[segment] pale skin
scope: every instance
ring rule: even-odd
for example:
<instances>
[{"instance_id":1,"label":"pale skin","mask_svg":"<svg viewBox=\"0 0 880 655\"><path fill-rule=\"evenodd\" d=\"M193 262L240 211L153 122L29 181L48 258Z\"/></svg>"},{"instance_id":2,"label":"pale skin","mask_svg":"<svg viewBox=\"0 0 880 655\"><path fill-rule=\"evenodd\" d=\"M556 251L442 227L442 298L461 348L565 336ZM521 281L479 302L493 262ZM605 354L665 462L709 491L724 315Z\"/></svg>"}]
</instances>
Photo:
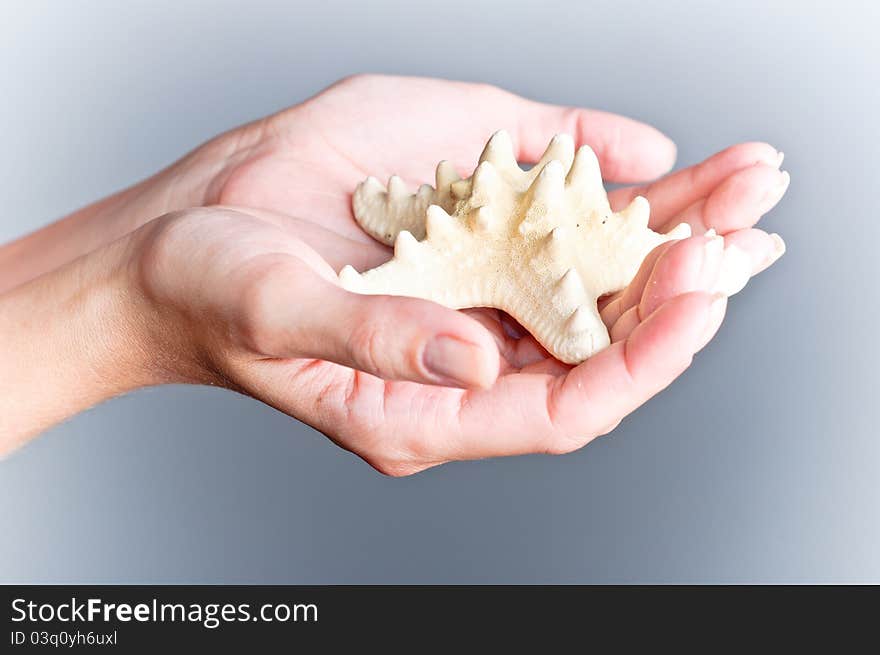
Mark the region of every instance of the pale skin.
<instances>
[{"instance_id":1,"label":"pale skin","mask_svg":"<svg viewBox=\"0 0 880 655\"><path fill-rule=\"evenodd\" d=\"M346 263L363 270L388 260L391 251L362 232L351 215L350 193L365 176L399 174L413 186L431 179L438 158L449 159L467 176L488 135L503 127L511 133L520 161L536 162L552 134L565 131L596 150L606 181L641 184L665 174L674 163L675 145L653 127L607 113L541 104L489 86L416 78L356 75L293 108L217 137L151 178L0 249L0 453L8 453L48 427L110 397L145 386L180 382L221 385L254 397L318 429L386 475L407 475L447 461L516 454L569 452L612 430L624 417L671 383L718 330L726 309L726 297L712 293L722 260L703 235L710 227L750 255L752 275L764 270L782 254L781 240L752 226L783 197L789 177L779 171L782 155L765 143L743 143L647 185L620 188L610 195L615 210L639 193L652 203L652 227L660 231L685 220L696 236L657 247L627 289L602 301L602 313L613 345L574 368L552 358L510 318L490 308L458 312L420 299L352 294L338 287L335 273Z\"/></svg>"}]
</instances>

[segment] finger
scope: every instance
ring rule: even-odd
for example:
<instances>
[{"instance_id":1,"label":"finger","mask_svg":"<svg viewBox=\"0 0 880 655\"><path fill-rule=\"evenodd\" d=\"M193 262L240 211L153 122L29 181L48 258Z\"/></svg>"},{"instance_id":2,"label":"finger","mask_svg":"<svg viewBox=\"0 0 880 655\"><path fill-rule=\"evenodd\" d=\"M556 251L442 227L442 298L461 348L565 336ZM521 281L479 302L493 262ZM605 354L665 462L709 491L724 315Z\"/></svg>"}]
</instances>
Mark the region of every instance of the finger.
<instances>
[{"instance_id":1,"label":"finger","mask_svg":"<svg viewBox=\"0 0 880 655\"><path fill-rule=\"evenodd\" d=\"M693 291L711 291L718 279L724 256L724 238L699 236L677 242L664 253L658 260L638 302L634 307L641 319L650 315L667 301L678 295ZM752 272L750 268L741 274L747 276ZM630 334L627 332L618 338L625 338Z\"/></svg>"},{"instance_id":2,"label":"finger","mask_svg":"<svg viewBox=\"0 0 880 655\"><path fill-rule=\"evenodd\" d=\"M778 235L769 235L759 230L747 229L728 234L728 238L706 235L673 242L657 259L645 284L639 289L637 285L629 286L616 310L621 312L609 331L613 343L626 339L642 320L675 296L694 291L700 291L730 295L741 290L748 280L778 259L784 251L784 244Z\"/></svg>"},{"instance_id":3,"label":"finger","mask_svg":"<svg viewBox=\"0 0 880 655\"><path fill-rule=\"evenodd\" d=\"M506 334L511 337L518 339L529 334L527 330L522 325L506 312L500 311L499 314L501 322Z\"/></svg>"},{"instance_id":4,"label":"finger","mask_svg":"<svg viewBox=\"0 0 880 655\"><path fill-rule=\"evenodd\" d=\"M508 354L508 358L511 364L518 369L522 369L527 367L547 360L548 358L553 359L547 350L530 335L522 338L513 340Z\"/></svg>"},{"instance_id":5,"label":"finger","mask_svg":"<svg viewBox=\"0 0 880 655\"><path fill-rule=\"evenodd\" d=\"M692 291L710 291L717 280L723 256L724 242L721 238L694 237L672 243L657 258L644 282L630 285L622 297L618 310L621 314L608 331L613 343L626 339L642 320L668 300L678 295Z\"/></svg>"},{"instance_id":6,"label":"finger","mask_svg":"<svg viewBox=\"0 0 880 655\"><path fill-rule=\"evenodd\" d=\"M297 284L296 272L288 266L280 266L261 280L249 303L250 322L256 326L250 332L264 336L257 346L261 352L274 357L324 359L391 380L406 380L432 384L462 387L489 387L499 373L499 354L492 335L475 320L459 312L422 299L351 293L332 283L312 275L308 281Z\"/></svg>"},{"instance_id":7,"label":"finger","mask_svg":"<svg viewBox=\"0 0 880 655\"><path fill-rule=\"evenodd\" d=\"M670 169L675 162L676 148L673 142L654 127L625 117L606 112L545 104L512 95L516 104L516 128L513 135L520 161L536 162L540 159L551 137L556 133L567 133L573 136L576 146L589 145L597 154L604 179L613 182L629 183L656 178Z\"/></svg>"},{"instance_id":8,"label":"finger","mask_svg":"<svg viewBox=\"0 0 880 655\"><path fill-rule=\"evenodd\" d=\"M543 374L548 374L558 377L566 374L575 367L573 365L562 362L551 356L545 357L545 359L528 364L520 369L520 373Z\"/></svg>"},{"instance_id":9,"label":"finger","mask_svg":"<svg viewBox=\"0 0 880 655\"><path fill-rule=\"evenodd\" d=\"M727 234L724 238L726 251L735 248L748 256L750 264L752 277L761 272L777 261L786 252L786 246L782 238L776 233L769 234L761 230L755 229L743 229Z\"/></svg>"},{"instance_id":10,"label":"finger","mask_svg":"<svg viewBox=\"0 0 880 655\"><path fill-rule=\"evenodd\" d=\"M733 174L714 190L707 199L702 199L668 222L660 231L667 232L683 222L690 224L693 234L703 234L709 229L714 229L718 232L725 233L753 225L782 198L788 186L789 174L764 164L757 164ZM632 283L622 292L600 302L600 306L603 319L609 327L637 303L650 274L654 263L670 244L666 243L651 252L643 263Z\"/></svg>"},{"instance_id":11,"label":"finger","mask_svg":"<svg viewBox=\"0 0 880 655\"><path fill-rule=\"evenodd\" d=\"M613 344L572 371L558 388L550 401L554 423L567 438L571 449L584 445L598 430L613 425L668 385L689 366L695 353L711 339L722 322L727 302L723 295L694 292L677 296L667 301L634 329L628 339Z\"/></svg>"},{"instance_id":12,"label":"finger","mask_svg":"<svg viewBox=\"0 0 880 655\"><path fill-rule=\"evenodd\" d=\"M725 298L703 293L691 293L672 299L637 328L627 341L613 344L574 369L564 378L536 373L511 375L500 378L492 389L466 392L466 402L449 403L444 408L448 413L450 406L460 407L457 417L448 417L439 423L457 425L460 429L424 434L422 444L438 461L543 452L568 452L583 445L607 426L612 425L666 386L688 366L693 356L717 330L724 315Z\"/></svg>"},{"instance_id":13,"label":"finger","mask_svg":"<svg viewBox=\"0 0 880 655\"><path fill-rule=\"evenodd\" d=\"M757 164L733 174L712 191L709 196L696 202L664 225L659 231L666 232L681 223L690 224L693 234L702 234L711 229L722 235L735 230L751 227L759 221L761 217L778 204L788 188L790 181L789 173L764 164Z\"/></svg>"},{"instance_id":14,"label":"finger","mask_svg":"<svg viewBox=\"0 0 880 655\"><path fill-rule=\"evenodd\" d=\"M609 200L613 209L618 211L629 204L635 197L640 195L647 198L651 206L651 227L662 225L694 203L710 194L714 189L733 173L760 163L776 168L781 164L781 155L771 146L765 143L743 143L726 149L716 154L699 164L675 172L647 186L632 187L616 190L609 193Z\"/></svg>"},{"instance_id":15,"label":"finger","mask_svg":"<svg viewBox=\"0 0 880 655\"><path fill-rule=\"evenodd\" d=\"M461 310L476 320L492 334L502 359L502 374L513 372L540 360L546 359L549 355L545 349L526 331L522 337L511 337L502 323L506 320L514 320L499 310L486 308Z\"/></svg>"},{"instance_id":16,"label":"finger","mask_svg":"<svg viewBox=\"0 0 880 655\"><path fill-rule=\"evenodd\" d=\"M655 248L645 257L637 273L629 285L601 307L600 314L606 326L610 328L627 311L638 303L645 287L656 263L663 254L672 246L674 242L665 242Z\"/></svg>"},{"instance_id":17,"label":"finger","mask_svg":"<svg viewBox=\"0 0 880 655\"><path fill-rule=\"evenodd\" d=\"M500 365L499 374L504 375L518 370L518 366L511 362L511 340L506 333L501 323L498 310L491 308L471 308L459 310L463 313L479 323L492 335L500 355Z\"/></svg>"},{"instance_id":18,"label":"finger","mask_svg":"<svg viewBox=\"0 0 880 655\"><path fill-rule=\"evenodd\" d=\"M283 230L292 237L307 244L336 272L346 265L351 265L360 270L373 268L389 260L393 253L392 249L365 235L358 227L359 238L350 238L315 222L269 210L227 205L218 208L234 211L250 217L256 217Z\"/></svg>"}]
</instances>

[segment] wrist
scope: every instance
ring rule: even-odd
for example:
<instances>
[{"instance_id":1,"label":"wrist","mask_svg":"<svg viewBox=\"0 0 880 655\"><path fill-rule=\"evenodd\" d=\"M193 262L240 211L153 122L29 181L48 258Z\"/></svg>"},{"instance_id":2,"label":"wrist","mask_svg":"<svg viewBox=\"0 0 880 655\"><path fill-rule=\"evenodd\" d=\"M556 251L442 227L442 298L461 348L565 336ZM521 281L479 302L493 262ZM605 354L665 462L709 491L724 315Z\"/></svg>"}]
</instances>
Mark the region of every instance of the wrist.
<instances>
[{"instance_id":1,"label":"wrist","mask_svg":"<svg viewBox=\"0 0 880 655\"><path fill-rule=\"evenodd\" d=\"M187 381L169 362L187 360L183 339L173 341L167 336L175 334L173 327L145 295L138 272L141 259L140 229L80 259L80 277L85 280L82 300L74 327L80 339L87 343L97 343L92 356L93 364L106 381L107 391L112 394L123 393L140 387Z\"/></svg>"},{"instance_id":2,"label":"wrist","mask_svg":"<svg viewBox=\"0 0 880 655\"><path fill-rule=\"evenodd\" d=\"M200 311L199 291L188 293L186 282L188 261L181 262L181 252L185 258L187 249L174 238L178 226L185 222L186 212L177 212L156 218L126 237L123 255L114 269L112 286L118 290L113 294L120 299L119 314L124 316L128 329L140 351L148 356L146 361L136 361L135 365L141 368L147 385L178 383L202 384L235 387L221 371L220 358L226 347L214 337L218 320Z\"/></svg>"},{"instance_id":3,"label":"wrist","mask_svg":"<svg viewBox=\"0 0 880 655\"><path fill-rule=\"evenodd\" d=\"M150 362L150 346L139 315L137 294L129 282L127 257L131 243L123 239L19 286L0 296L0 367L5 374L0 381L0 453L10 450L30 436L94 404L136 388L161 382L162 378Z\"/></svg>"}]
</instances>

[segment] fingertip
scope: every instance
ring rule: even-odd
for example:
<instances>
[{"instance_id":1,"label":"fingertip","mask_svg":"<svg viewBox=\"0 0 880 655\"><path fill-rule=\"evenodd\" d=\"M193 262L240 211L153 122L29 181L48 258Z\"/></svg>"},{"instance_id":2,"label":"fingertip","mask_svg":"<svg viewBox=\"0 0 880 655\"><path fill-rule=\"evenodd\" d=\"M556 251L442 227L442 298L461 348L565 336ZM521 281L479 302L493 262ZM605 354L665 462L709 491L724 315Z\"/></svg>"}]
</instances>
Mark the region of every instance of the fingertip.
<instances>
[{"instance_id":1,"label":"fingertip","mask_svg":"<svg viewBox=\"0 0 880 655\"><path fill-rule=\"evenodd\" d=\"M491 363L484 368L481 375L477 376L474 383L470 388L476 390L487 390L492 388L500 375L500 364L496 355L496 360L494 364Z\"/></svg>"},{"instance_id":2,"label":"fingertip","mask_svg":"<svg viewBox=\"0 0 880 655\"><path fill-rule=\"evenodd\" d=\"M428 382L447 386L482 389L491 387L500 374L501 362L498 348L491 332L477 320L463 313L437 305L432 316L426 318L431 331L425 340L420 360Z\"/></svg>"},{"instance_id":3,"label":"fingertip","mask_svg":"<svg viewBox=\"0 0 880 655\"><path fill-rule=\"evenodd\" d=\"M778 169L782 162L781 153L774 147L768 143L759 141L738 143L719 152L708 160L728 170L733 171L759 164L763 164Z\"/></svg>"},{"instance_id":4,"label":"fingertip","mask_svg":"<svg viewBox=\"0 0 880 655\"><path fill-rule=\"evenodd\" d=\"M491 387L498 375L497 349L487 347L483 344L476 344L448 334L439 334L429 339L422 350L421 362L426 374L426 381L436 384L465 388L486 388Z\"/></svg>"},{"instance_id":5,"label":"fingertip","mask_svg":"<svg viewBox=\"0 0 880 655\"><path fill-rule=\"evenodd\" d=\"M493 386L500 374L501 368L501 359L499 350L494 337L488 329L473 318L463 315L461 316L474 323L474 332L469 336L478 350L474 365L471 388L487 389Z\"/></svg>"},{"instance_id":6,"label":"fingertip","mask_svg":"<svg viewBox=\"0 0 880 655\"><path fill-rule=\"evenodd\" d=\"M677 146L673 140L657 128L645 123L633 121L636 126L633 130L633 141L634 146L632 155L634 160L631 166L634 175L639 177L631 182L648 180L657 178L669 172L673 167L677 158Z\"/></svg>"},{"instance_id":7,"label":"fingertip","mask_svg":"<svg viewBox=\"0 0 880 655\"><path fill-rule=\"evenodd\" d=\"M781 200L788 187L789 177L786 173L778 171L775 167L764 163L757 163L733 173L722 182L711 192L702 205L689 210L696 218L685 215L681 217L691 223L700 223L723 234L753 226Z\"/></svg>"},{"instance_id":8,"label":"fingertip","mask_svg":"<svg viewBox=\"0 0 880 655\"><path fill-rule=\"evenodd\" d=\"M784 242L778 234L770 234L758 229L745 229L732 232L725 236L725 240L728 245L728 249L735 248L744 254L750 266L750 275L756 275L766 269L774 263L785 253L786 247Z\"/></svg>"},{"instance_id":9,"label":"fingertip","mask_svg":"<svg viewBox=\"0 0 880 655\"><path fill-rule=\"evenodd\" d=\"M774 246L774 252L775 256L773 260L774 261L780 257L785 253L787 248L785 243L782 237L777 233L771 233L769 236Z\"/></svg>"},{"instance_id":10,"label":"fingertip","mask_svg":"<svg viewBox=\"0 0 880 655\"><path fill-rule=\"evenodd\" d=\"M677 159L677 144L669 137L658 130L654 130L658 133L658 141L664 145L658 147L659 156L657 164L657 170L655 177L665 174L673 168Z\"/></svg>"},{"instance_id":11,"label":"fingertip","mask_svg":"<svg viewBox=\"0 0 880 655\"><path fill-rule=\"evenodd\" d=\"M653 180L669 172L674 166L677 156L677 146L671 139L656 128L647 124L628 119L620 119L626 122L626 127L620 127L617 148L606 148L603 154L603 177L611 182L629 184Z\"/></svg>"},{"instance_id":12,"label":"fingertip","mask_svg":"<svg viewBox=\"0 0 880 655\"><path fill-rule=\"evenodd\" d=\"M315 330L310 331L303 351L309 356L326 359L367 372L387 380L397 380L464 388L491 386L500 372L500 356L492 334L476 320L458 311L425 299L388 295L362 295L341 290L336 303L323 299L321 316L314 320Z\"/></svg>"},{"instance_id":13,"label":"fingertip","mask_svg":"<svg viewBox=\"0 0 880 655\"><path fill-rule=\"evenodd\" d=\"M484 326L477 324L478 334L471 333L468 337L474 348L473 356L460 386L471 389L487 389L492 387L500 375L501 369L501 359L499 349L493 336Z\"/></svg>"}]
</instances>

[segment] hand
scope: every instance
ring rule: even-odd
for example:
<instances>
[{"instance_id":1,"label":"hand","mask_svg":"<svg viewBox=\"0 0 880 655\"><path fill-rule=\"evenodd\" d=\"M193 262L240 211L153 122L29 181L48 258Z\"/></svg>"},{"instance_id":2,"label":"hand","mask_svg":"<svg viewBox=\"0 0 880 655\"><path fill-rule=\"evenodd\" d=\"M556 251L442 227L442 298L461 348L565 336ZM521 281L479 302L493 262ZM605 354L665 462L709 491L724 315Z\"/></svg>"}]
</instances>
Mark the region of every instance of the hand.
<instances>
[{"instance_id":1,"label":"hand","mask_svg":"<svg viewBox=\"0 0 880 655\"><path fill-rule=\"evenodd\" d=\"M18 334L15 321L36 324L39 307L57 305L54 285L79 298L85 293L83 267L91 270L112 251L131 254L119 268L138 272L110 285L109 306L99 314L119 318L121 328L91 347L74 349L85 365L60 370L52 382L62 390L66 374L85 390L53 409L42 405L38 421L28 414L26 385L18 384L4 392L8 432L31 433L109 395L147 384L184 380L214 383L245 391L317 427L386 473L404 475L447 460L529 452L566 452L603 433L674 378L719 325L725 301L712 295L718 257L700 236L655 250L629 288L602 303L614 344L574 370L551 359L506 316L484 309L462 314L415 299L353 296L335 286L333 272L348 262L362 269L385 261L390 252L361 233L351 218L348 194L365 173L397 172L413 182L429 179L440 144L466 174L485 137L502 123L513 134L521 160L534 160L551 132L567 131L596 148L609 179L627 181L654 176L671 164L675 147L652 128L607 114L540 105L487 86L367 76L347 80L300 106L215 139L155 177L5 249L5 257L23 265L9 269L23 280L92 249L145 221L160 210L197 203L246 202L265 210L195 210L161 218L139 231L5 297L7 334ZM781 241L751 227L784 193L788 177L777 170L782 156L764 143L738 145L648 186L619 189L610 195L616 209L637 192L650 199L655 230L686 219L699 235L711 226L747 253L753 274L781 255ZM361 151L359 141L381 127L394 136L397 152L384 139ZM47 349L22 345L21 368L38 369L37 360ZM83 341L107 331L93 325L77 332ZM437 127L437 101L461 110L438 110L450 127ZM442 335L465 346L440 341L432 358L428 344ZM408 110L392 119L396 101L409 98ZM415 161L411 168L392 170L388 162ZM96 371L92 389L80 371ZM59 322L55 314L45 320L46 330ZM65 333L45 336L70 344ZM30 296L47 296L36 307ZM333 143L320 132L333 129ZM411 134L394 132L409 124ZM353 141L336 142L346 132ZM33 248L42 239L49 247Z\"/></svg>"},{"instance_id":2,"label":"hand","mask_svg":"<svg viewBox=\"0 0 880 655\"><path fill-rule=\"evenodd\" d=\"M362 246L346 258L323 252L335 269L348 262L361 269L383 262L389 251L363 233L351 217L350 200L355 185L368 175L382 177L397 173L414 186L431 179L438 159L450 159L463 174L470 174L487 137L501 127L509 130L521 161L536 162L553 133L570 132L579 144L590 144L597 153L607 181L628 183L656 178L673 166L676 146L654 128L613 114L537 103L491 86L421 78L362 75L343 80L304 103L215 138L156 175L0 250L0 293L120 238L157 216L192 206L224 204L265 209L311 223L314 229L330 230ZM778 168L776 151L765 144L743 144L646 190L656 220L664 220L690 206L691 217L698 220L701 204L732 175L759 162ZM762 193L761 179L748 178L755 182L750 193ZM611 198L620 200L631 191L621 190Z\"/></svg>"},{"instance_id":3,"label":"hand","mask_svg":"<svg viewBox=\"0 0 880 655\"><path fill-rule=\"evenodd\" d=\"M152 222L139 232L139 286L152 309L141 313L152 326L149 352L168 352L161 378L221 384L248 394L308 423L388 475L409 474L449 460L538 452L565 453L612 429L626 415L672 381L719 328L727 298L711 293L721 267L721 242L701 236L660 246L648 257L630 287L605 304L603 314L614 344L576 368L553 360L531 337L514 338L502 327L500 316L481 309L470 316L423 300L384 296L363 296L346 292L336 284L333 268L318 253L354 250L360 247L339 234L272 213L229 208L184 211ZM729 233L726 246L736 244L749 254L747 274L761 270L779 257L778 241L757 230L743 229ZM732 199L704 217L708 222L723 217L742 225L760 209Z\"/></svg>"}]
</instances>

